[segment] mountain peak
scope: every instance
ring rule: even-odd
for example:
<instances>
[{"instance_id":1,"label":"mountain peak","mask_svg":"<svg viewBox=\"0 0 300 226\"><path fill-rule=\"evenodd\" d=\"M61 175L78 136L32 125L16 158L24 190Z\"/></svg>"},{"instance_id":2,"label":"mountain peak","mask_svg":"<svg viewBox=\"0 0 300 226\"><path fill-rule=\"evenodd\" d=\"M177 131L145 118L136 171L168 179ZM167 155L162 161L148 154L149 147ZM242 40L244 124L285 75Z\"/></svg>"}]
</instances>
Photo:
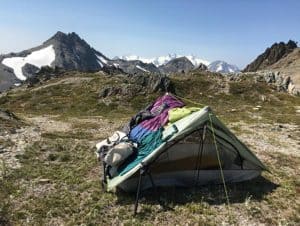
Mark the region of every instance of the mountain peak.
<instances>
[{"instance_id":1,"label":"mountain peak","mask_svg":"<svg viewBox=\"0 0 300 226\"><path fill-rule=\"evenodd\" d=\"M282 42L277 43L277 42L272 45L272 46L268 48L244 69L245 72L250 71L256 71L266 69L280 60L285 57L290 53L296 48L297 48L297 43L294 41L290 40L286 43Z\"/></svg>"},{"instance_id":2,"label":"mountain peak","mask_svg":"<svg viewBox=\"0 0 300 226\"><path fill-rule=\"evenodd\" d=\"M239 70L239 68L237 66L229 64L227 62L220 60L219 60L212 62L208 67L209 71L217 72L222 73L231 73L238 72Z\"/></svg>"},{"instance_id":3,"label":"mountain peak","mask_svg":"<svg viewBox=\"0 0 300 226\"><path fill-rule=\"evenodd\" d=\"M45 42L46 43L53 40L60 42L67 41L83 41L85 40L81 39L79 35L74 32L69 33L65 33L61 31L57 31L52 37Z\"/></svg>"}]
</instances>

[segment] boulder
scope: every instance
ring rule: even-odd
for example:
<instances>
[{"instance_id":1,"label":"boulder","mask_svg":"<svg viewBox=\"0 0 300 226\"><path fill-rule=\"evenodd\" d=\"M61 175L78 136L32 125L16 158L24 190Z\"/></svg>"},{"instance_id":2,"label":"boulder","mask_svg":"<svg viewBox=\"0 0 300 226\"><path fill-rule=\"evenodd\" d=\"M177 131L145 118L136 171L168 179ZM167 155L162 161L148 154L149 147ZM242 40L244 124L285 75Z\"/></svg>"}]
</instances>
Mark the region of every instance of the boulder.
<instances>
[{"instance_id":1,"label":"boulder","mask_svg":"<svg viewBox=\"0 0 300 226\"><path fill-rule=\"evenodd\" d=\"M19 120L17 116L11 112L7 110L0 109L0 119L7 120Z\"/></svg>"}]
</instances>

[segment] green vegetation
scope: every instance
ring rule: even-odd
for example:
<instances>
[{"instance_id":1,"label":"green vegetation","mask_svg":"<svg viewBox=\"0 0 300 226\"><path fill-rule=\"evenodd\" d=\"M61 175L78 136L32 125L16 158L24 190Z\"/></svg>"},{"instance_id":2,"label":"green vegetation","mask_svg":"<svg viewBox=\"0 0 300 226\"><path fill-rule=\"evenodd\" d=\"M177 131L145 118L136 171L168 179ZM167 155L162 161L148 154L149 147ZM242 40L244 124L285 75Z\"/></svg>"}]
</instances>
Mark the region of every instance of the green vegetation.
<instances>
[{"instance_id":1,"label":"green vegetation","mask_svg":"<svg viewBox=\"0 0 300 226\"><path fill-rule=\"evenodd\" d=\"M28 89L24 89L17 92L11 91L7 95L0 98L0 102L2 106L14 112L38 115L46 114L57 115L64 117L95 116L100 115L108 118L117 117L129 117L155 99L159 94L146 95L142 94L138 94L132 98L124 96L114 96L106 98L103 100L98 96L101 89L108 85L112 86L119 85L122 81L121 77L105 76L101 74L88 74L80 73L72 74L68 73L63 77L66 82L59 82L62 78L57 78L49 81L40 87L35 87ZM187 76L174 76L171 79L175 86L177 95L205 105L209 105L225 122L243 121L256 122L262 117L264 122L293 123L299 123L299 119L295 113L295 106L300 105L299 97L295 97L285 93L278 93L273 87L261 82L256 84L251 78L245 78L238 82L226 82L224 78L217 74L202 72L194 72ZM258 110L253 110L258 105L262 107Z\"/></svg>"},{"instance_id":2,"label":"green vegetation","mask_svg":"<svg viewBox=\"0 0 300 226\"><path fill-rule=\"evenodd\" d=\"M135 195L121 192L107 193L102 189L100 179L101 169L93 153L95 144L116 128L123 125L123 121L142 108L146 106L160 94L137 95L132 98L116 95L102 99L97 96L105 85L117 85L123 80L119 77L107 76L95 73L68 73L60 78L51 79L40 86L25 89L21 87L0 97L0 107L12 111L20 117L32 117L55 116L55 120L62 121L71 125L69 129L54 131L40 124L42 131L37 142L28 142L24 152L17 156L22 167L13 170L0 161L0 225L18 225L22 224L35 225L72 225L76 224L93 225L151 225L155 224L168 225L196 224L203 225L238 224L295 225L299 224L299 189L300 185L299 172L300 158L294 154L274 152L270 149L257 153L273 174L265 172L263 176L251 181L228 185L230 205L226 206L226 200L222 186L211 185L188 189L176 188L168 188L160 189L161 199L172 210L163 210L158 204L155 195L147 191L141 201L140 212L136 217L132 216ZM255 83L247 77L238 82L227 82L217 74L194 72L187 76L175 76L171 78L176 88L177 95L211 107L225 123L235 123L232 128L237 134L252 137L251 131L245 130L239 126L238 121L248 125L283 123L300 125L299 116L295 112L295 106L300 106L300 99L284 93L275 92L274 87L261 83ZM26 125L22 121L0 121L8 130ZM7 147L15 145L13 140L0 139L0 146ZM277 141L276 137L268 140L276 146L284 146ZM254 144L248 145L256 151L261 147L255 149Z\"/></svg>"},{"instance_id":3,"label":"green vegetation","mask_svg":"<svg viewBox=\"0 0 300 226\"><path fill-rule=\"evenodd\" d=\"M228 185L231 206L227 207L222 186L204 186L197 189L193 188L189 189L171 188L160 189L162 201L174 210L164 211L158 207L156 199L151 192L147 192L141 203L141 213L136 217L132 216L132 211L134 195L122 193L113 194L104 192L101 187L99 171L99 167L91 147L86 140L75 143L70 139L64 138L54 138L47 137L29 146L24 154L18 157L23 167L14 171L9 170L0 181L0 196L2 201L0 205L1 221L13 224L24 222L31 224L77 224L102 225L122 222L126 224L153 224L154 222L162 224L179 224L183 222L216 225L223 221L233 223L238 223L240 217L244 217L255 223L257 218L262 223L271 224L284 223L295 223L300 220L298 215L299 207L293 200L299 192L298 188L300 182L296 174L291 174L280 169L282 167L289 167L296 171L300 163L299 158L295 158L282 154L267 154L274 162L268 164L273 174L265 174L266 179L261 177L252 181ZM282 211L285 216L277 215L278 211Z\"/></svg>"}]
</instances>

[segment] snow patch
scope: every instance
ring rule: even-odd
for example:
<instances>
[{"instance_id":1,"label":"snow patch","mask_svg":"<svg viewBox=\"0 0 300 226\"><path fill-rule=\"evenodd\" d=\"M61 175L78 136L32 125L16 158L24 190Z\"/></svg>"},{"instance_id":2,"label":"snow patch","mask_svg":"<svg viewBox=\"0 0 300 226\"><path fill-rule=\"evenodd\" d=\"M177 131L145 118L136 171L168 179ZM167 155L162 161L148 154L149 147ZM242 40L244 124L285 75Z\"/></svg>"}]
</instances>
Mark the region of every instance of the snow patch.
<instances>
[{"instance_id":1,"label":"snow patch","mask_svg":"<svg viewBox=\"0 0 300 226\"><path fill-rule=\"evenodd\" d=\"M219 64L217 68L216 72L219 72L223 70L223 65L221 64Z\"/></svg>"},{"instance_id":2,"label":"snow patch","mask_svg":"<svg viewBox=\"0 0 300 226\"><path fill-rule=\"evenodd\" d=\"M145 72L148 72L149 74L149 71L142 67L138 65L136 65L136 69L137 68Z\"/></svg>"},{"instance_id":3,"label":"snow patch","mask_svg":"<svg viewBox=\"0 0 300 226\"><path fill-rule=\"evenodd\" d=\"M102 63L107 64L109 63L107 61L104 57L100 56L96 55L96 56Z\"/></svg>"},{"instance_id":4,"label":"snow patch","mask_svg":"<svg viewBox=\"0 0 300 226\"><path fill-rule=\"evenodd\" d=\"M185 55L169 54L165 56L154 57L152 58L146 58L134 55L131 55L118 57L119 59L128 60L126 61L138 60L142 61L144 63L152 63L157 67L158 67L167 63L172 60L180 57L184 57L184 56ZM193 55L187 55L186 57L190 60L195 67L197 67L202 63L208 66L210 62L199 58Z\"/></svg>"},{"instance_id":5,"label":"snow patch","mask_svg":"<svg viewBox=\"0 0 300 226\"><path fill-rule=\"evenodd\" d=\"M99 60L97 60L97 61L102 69L103 65L101 61Z\"/></svg>"},{"instance_id":6,"label":"snow patch","mask_svg":"<svg viewBox=\"0 0 300 226\"><path fill-rule=\"evenodd\" d=\"M48 47L35 51L31 53L25 57L12 57L3 59L2 64L3 64L13 69L14 73L19 80L26 80L27 78L23 75L22 68L26 63L33 65L39 68L43 66L51 66L52 63L55 59L55 51L53 47L53 45L48 46Z\"/></svg>"}]
</instances>

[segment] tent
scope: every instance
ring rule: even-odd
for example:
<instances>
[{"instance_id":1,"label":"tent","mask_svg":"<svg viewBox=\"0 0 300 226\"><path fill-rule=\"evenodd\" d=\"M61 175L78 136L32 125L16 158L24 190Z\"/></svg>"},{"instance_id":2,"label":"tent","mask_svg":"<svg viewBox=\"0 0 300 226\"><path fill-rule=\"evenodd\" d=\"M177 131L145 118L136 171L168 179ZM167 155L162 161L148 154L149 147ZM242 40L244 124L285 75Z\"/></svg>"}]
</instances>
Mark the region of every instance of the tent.
<instances>
[{"instance_id":1,"label":"tent","mask_svg":"<svg viewBox=\"0 0 300 226\"><path fill-rule=\"evenodd\" d=\"M167 102L168 107L163 110L154 117L147 118L138 124L132 126L129 130L129 139L133 140L137 138L141 144L137 150L137 154L131 158L128 158L118 169L116 173L113 177L105 176L105 181L108 192L116 187L128 191L136 191L138 200L140 191L149 188L159 186L195 186L207 184L218 184L232 182L237 182L251 179L260 175L262 171L267 169L261 161L220 121L208 106L192 111L188 114L174 122L169 123L170 111L173 109L180 109L184 108L184 103L173 95L168 93L158 99L147 108L152 110L159 105L161 109L161 104ZM149 135L146 130L147 126L155 130ZM158 126L152 126L159 121Z\"/></svg>"}]
</instances>

